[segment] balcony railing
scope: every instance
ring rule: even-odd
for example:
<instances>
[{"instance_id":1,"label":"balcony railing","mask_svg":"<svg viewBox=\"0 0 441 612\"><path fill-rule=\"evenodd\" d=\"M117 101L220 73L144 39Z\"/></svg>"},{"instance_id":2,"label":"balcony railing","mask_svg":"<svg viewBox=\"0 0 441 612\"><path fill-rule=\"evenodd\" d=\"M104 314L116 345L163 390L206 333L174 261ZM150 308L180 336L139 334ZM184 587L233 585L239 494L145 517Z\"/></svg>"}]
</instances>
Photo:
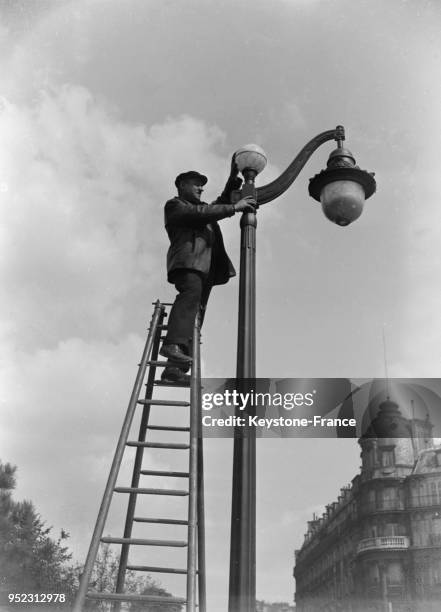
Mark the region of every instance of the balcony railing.
<instances>
[{"instance_id":1,"label":"balcony railing","mask_svg":"<svg viewBox=\"0 0 441 612\"><path fill-rule=\"evenodd\" d=\"M358 545L357 549L357 553L359 553L370 550L381 549L405 549L409 547L409 538L405 536L381 536L379 537L369 538L361 540Z\"/></svg>"},{"instance_id":2,"label":"balcony railing","mask_svg":"<svg viewBox=\"0 0 441 612\"><path fill-rule=\"evenodd\" d=\"M395 511L404 510L404 505L402 501L398 499L388 499L384 500L381 500L364 502L361 507L362 514L368 513L375 512L380 512Z\"/></svg>"},{"instance_id":3,"label":"balcony railing","mask_svg":"<svg viewBox=\"0 0 441 612\"><path fill-rule=\"evenodd\" d=\"M441 495L435 494L429 495L417 495L409 497L409 508L416 508L437 506L441 509Z\"/></svg>"}]
</instances>

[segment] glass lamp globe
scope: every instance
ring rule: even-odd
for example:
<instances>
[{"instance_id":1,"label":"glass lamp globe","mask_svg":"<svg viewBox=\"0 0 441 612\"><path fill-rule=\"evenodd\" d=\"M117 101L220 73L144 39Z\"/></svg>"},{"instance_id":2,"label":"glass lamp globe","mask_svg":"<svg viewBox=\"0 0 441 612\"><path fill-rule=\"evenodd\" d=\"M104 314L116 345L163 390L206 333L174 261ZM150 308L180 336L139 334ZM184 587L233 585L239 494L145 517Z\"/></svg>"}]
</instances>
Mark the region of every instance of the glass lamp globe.
<instances>
[{"instance_id":1,"label":"glass lamp globe","mask_svg":"<svg viewBox=\"0 0 441 612\"><path fill-rule=\"evenodd\" d=\"M267 155L261 147L255 144L248 144L236 151L235 156L235 161L238 167L239 171L243 172L246 169L255 171L257 175L264 169L267 163Z\"/></svg>"},{"instance_id":2,"label":"glass lamp globe","mask_svg":"<svg viewBox=\"0 0 441 612\"><path fill-rule=\"evenodd\" d=\"M343 226L348 225L357 219L362 213L365 200L365 192L363 186L359 183L349 180L337 180L324 185L321 191L320 200L324 214L330 220L338 225Z\"/></svg>"},{"instance_id":3,"label":"glass lamp globe","mask_svg":"<svg viewBox=\"0 0 441 612\"><path fill-rule=\"evenodd\" d=\"M310 180L309 193L315 200L321 202L323 212L328 219L340 226L346 226L356 220L362 213L365 200L369 198L376 190L376 182L374 178L374 174L360 169L356 164L353 155L349 150L339 147L330 154L326 168Z\"/></svg>"}]
</instances>

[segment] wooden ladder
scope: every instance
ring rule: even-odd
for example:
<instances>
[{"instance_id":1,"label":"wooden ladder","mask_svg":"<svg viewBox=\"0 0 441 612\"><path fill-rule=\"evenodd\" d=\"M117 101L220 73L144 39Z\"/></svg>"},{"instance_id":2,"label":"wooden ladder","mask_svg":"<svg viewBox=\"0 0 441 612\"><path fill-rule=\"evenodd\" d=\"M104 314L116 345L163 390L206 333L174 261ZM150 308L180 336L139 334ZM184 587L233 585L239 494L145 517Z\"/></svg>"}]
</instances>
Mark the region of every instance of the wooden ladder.
<instances>
[{"instance_id":1,"label":"wooden ladder","mask_svg":"<svg viewBox=\"0 0 441 612\"><path fill-rule=\"evenodd\" d=\"M74 605L73 612L83 612L87 598L113 601L113 612L118 612L122 602L139 602L163 604L166 611L168 603L185 605L187 612L195 612L197 606L201 612L206 612L204 513L203 454L201 427L200 330L198 314L194 325L190 384L174 384L156 380L157 369L167 366L167 361L157 361L163 332L167 327L164 323L170 304L158 301L154 302L154 308L149 330L108 478ZM124 593L126 572L130 571L166 574L186 574L186 597L173 597ZM114 592L99 592L88 589L100 543L121 545L120 562ZM139 495L146 496L188 497L188 513L183 519L135 516L136 504ZM144 546L146 551L153 547L187 548L187 563L185 568L169 567L158 567L148 563L149 553L145 552L146 563L136 564L128 562L131 546ZM143 468L143 454L145 448L168 449L176 453L188 452L188 471L160 471ZM114 492L129 495L123 537L102 537ZM133 538L132 533L134 523L162 525L187 525L187 540ZM190 414L188 427L149 424L151 412L154 407L174 406L178 410L188 409ZM181 478L189 483L185 489L146 488L139 485L142 476ZM128 447L136 447L131 486L115 486L125 451ZM154 399L154 389L161 386L190 388L189 400ZM148 432L188 432L189 440L184 443L148 441ZM128 440L132 422L139 405L143 407L137 440ZM140 398L144 380L146 388L144 398Z\"/></svg>"}]
</instances>

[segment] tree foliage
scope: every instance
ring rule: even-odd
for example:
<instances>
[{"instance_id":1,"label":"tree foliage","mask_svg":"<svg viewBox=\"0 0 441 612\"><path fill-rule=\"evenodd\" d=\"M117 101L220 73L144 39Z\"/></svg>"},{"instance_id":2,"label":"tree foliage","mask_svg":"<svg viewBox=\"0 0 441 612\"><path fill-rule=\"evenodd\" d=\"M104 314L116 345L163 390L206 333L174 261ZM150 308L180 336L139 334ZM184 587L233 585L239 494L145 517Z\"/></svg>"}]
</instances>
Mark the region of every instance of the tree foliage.
<instances>
[{"instance_id":1,"label":"tree foliage","mask_svg":"<svg viewBox=\"0 0 441 612\"><path fill-rule=\"evenodd\" d=\"M66 595L66 603L50 603L51 610L70 607L78 587L79 578L83 569L80 565L73 566L71 562L72 556L64 542L70 535L62 529L59 538L55 540L51 536L52 527L46 527L31 501L15 502L11 496L16 484L16 467L8 463L4 464L0 462L0 609L9 609L17 612L21 609L43 610L46 606L13 603L8 605L7 593L26 594L57 593ZM100 592L114 592L120 557L111 549L109 544L102 545L96 560L90 583L90 589ZM169 592L150 577L131 571L126 571L124 592L143 595L172 596ZM126 604L120 609L132 612L181 612L182 605L163 605L155 603L136 603ZM85 608L91 612L107 612L111 607L107 601L87 599Z\"/></svg>"},{"instance_id":2,"label":"tree foliage","mask_svg":"<svg viewBox=\"0 0 441 612\"><path fill-rule=\"evenodd\" d=\"M134 602L130 608L130 612L142 612L146 611L151 612L181 612L182 608L182 604L172 604L150 603L146 604L142 602ZM141 592L142 595L153 595L161 597L169 597L172 595L167 590L158 585L153 583L153 584Z\"/></svg>"},{"instance_id":3,"label":"tree foliage","mask_svg":"<svg viewBox=\"0 0 441 612\"><path fill-rule=\"evenodd\" d=\"M66 535L55 540L49 536L52 528L45 526L31 501L15 502L12 498L12 492L16 483L15 477L16 467L0 463L0 583L1 603L7 603L6 593L64 593L68 602L72 598L76 584L76 575L73 567L67 563L71 560L71 554L61 541ZM14 610L18 610L19 604L12 604ZM50 607L56 607L55 603Z\"/></svg>"},{"instance_id":4,"label":"tree foliage","mask_svg":"<svg viewBox=\"0 0 441 612\"><path fill-rule=\"evenodd\" d=\"M102 545L96 559L91 579L90 585L94 591L103 592L114 592L119 564L119 556L111 549L110 544L107 543ZM148 575L141 576L139 573L129 570L125 573L125 579L124 592L127 593L143 595L154 595L164 597L171 597L170 593ZM124 607L132 612L181 612L182 608L181 604L165 605L158 603L134 602L129 605ZM101 600L87 600L86 609L91 612L106 612L111 608L108 602Z\"/></svg>"}]
</instances>

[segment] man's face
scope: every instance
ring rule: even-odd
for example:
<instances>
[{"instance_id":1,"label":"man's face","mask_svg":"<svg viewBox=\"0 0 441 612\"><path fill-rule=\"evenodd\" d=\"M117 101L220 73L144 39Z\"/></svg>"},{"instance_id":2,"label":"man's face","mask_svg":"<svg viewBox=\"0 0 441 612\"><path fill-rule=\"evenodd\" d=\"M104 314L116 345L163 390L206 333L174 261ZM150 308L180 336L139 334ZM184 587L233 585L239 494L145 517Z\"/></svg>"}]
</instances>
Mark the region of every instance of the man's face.
<instances>
[{"instance_id":1,"label":"man's face","mask_svg":"<svg viewBox=\"0 0 441 612\"><path fill-rule=\"evenodd\" d=\"M198 203L201 199L201 195L204 191L201 181L196 178L190 178L180 183L178 191L180 196L188 201Z\"/></svg>"}]
</instances>

